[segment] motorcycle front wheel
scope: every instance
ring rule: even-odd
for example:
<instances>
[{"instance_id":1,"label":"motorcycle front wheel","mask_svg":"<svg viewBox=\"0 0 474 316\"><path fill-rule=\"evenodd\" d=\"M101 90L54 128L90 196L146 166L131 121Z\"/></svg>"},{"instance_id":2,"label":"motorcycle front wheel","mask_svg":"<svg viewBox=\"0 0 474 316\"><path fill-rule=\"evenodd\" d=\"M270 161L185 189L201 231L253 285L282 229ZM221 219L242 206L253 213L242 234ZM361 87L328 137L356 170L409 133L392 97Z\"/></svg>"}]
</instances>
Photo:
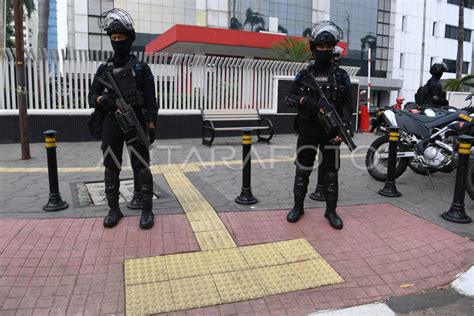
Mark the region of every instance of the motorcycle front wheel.
<instances>
[{"instance_id":1,"label":"motorcycle front wheel","mask_svg":"<svg viewBox=\"0 0 474 316\"><path fill-rule=\"evenodd\" d=\"M378 154L388 153L388 147L389 143L388 136L384 135L376 139L370 146L367 152L366 157L366 167L370 175L375 179L379 181L385 181L387 176L388 158L378 158ZM404 173L407 168L409 164L410 158L404 157L406 158L398 158L397 161L395 174L395 178L397 178ZM400 142L398 144L398 151L404 151L409 149Z\"/></svg>"}]
</instances>

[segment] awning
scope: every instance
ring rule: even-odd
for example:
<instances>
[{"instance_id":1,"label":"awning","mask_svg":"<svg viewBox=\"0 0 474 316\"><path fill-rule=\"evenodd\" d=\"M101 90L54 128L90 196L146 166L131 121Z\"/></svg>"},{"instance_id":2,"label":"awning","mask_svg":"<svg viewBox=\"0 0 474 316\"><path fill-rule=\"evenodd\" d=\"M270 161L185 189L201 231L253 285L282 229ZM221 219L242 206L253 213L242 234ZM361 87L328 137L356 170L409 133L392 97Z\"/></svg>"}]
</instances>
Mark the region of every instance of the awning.
<instances>
[{"instance_id":1,"label":"awning","mask_svg":"<svg viewBox=\"0 0 474 316\"><path fill-rule=\"evenodd\" d=\"M186 25L175 25L167 31L156 38L146 45L145 52L158 52L175 53L196 54L219 55L239 57L250 57L269 58L273 55L270 49L280 41L287 37L285 34L262 32L253 32L237 30ZM297 40L303 40L303 37L290 36ZM338 45L345 49L346 43L342 42Z\"/></svg>"}]
</instances>

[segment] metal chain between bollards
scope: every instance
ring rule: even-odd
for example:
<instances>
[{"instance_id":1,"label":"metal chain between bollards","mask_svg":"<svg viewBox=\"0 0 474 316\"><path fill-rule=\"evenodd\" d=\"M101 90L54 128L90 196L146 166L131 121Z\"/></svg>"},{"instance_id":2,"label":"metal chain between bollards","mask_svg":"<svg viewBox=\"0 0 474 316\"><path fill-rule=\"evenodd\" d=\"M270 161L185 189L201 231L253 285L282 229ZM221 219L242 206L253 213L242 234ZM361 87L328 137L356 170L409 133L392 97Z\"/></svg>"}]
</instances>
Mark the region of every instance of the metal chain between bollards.
<instances>
[{"instance_id":1,"label":"metal chain between bollards","mask_svg":"<svg viewBox=\"0 0 474 316\"><path fill-rule=\"evenodd\" d=\"M459 136L458 160L453 201L449 210L441 215L445 220L457 223L470 223L473 219L466 215L464 202L465 196L466 181L468 172L472 143L474 141L474 137L466 135Z\"/></svg>"},{"instance_id":2,"label":"metal chain between bollards","mask_svg":"<svg viewBox=\"0 0 474 316\"><path fill-rule=\"evenodd\" d=\"M43 133L45 137L45 146L47 153L48 172L49 180L49 187L50 191L49 195L49 199L46 205L42 206L44 211L58 211L68 208L68 203L62 200L61 195L59 191L58 174L57 163L56 146L56 131L52 130L48 130Z\"/></svg>"},{"instance_id":3,"label":"metal chain between bollards","mask_svg":"<svg viewBox=\"0 0 474 316\"><path fill-rule=\"evenodd\" d=\"M242 164L243 168L242 169L242 186L240 195L235 199L235 203L246 205L254 204L259 201L253 196L251 186L251 162L252 132L252 128L243 128L242 143L242 149L243 153Z\"/></svg>"},{"instance_id":4,"label":"metal chain between bollards","mask_svg":"<svg viewBox=\"0 0 474 316\"><path fill-rule=\"evenodd\" d=\"M385 185L383 189L378 192L381 195L387 197L398 197L402 194L397 190L395 181L396 175L397 153L398 149L399 133L399 127L390 127L389 132L389 151L388 162L387 175Z\"/></svg>"}]
</instances>

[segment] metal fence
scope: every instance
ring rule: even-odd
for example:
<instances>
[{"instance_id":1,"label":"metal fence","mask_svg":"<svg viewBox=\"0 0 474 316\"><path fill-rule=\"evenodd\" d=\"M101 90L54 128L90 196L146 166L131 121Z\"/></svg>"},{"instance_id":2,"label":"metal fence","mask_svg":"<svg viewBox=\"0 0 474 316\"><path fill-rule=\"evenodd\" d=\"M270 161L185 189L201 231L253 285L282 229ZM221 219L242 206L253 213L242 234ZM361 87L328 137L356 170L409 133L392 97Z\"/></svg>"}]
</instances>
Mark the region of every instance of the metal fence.
<instances>
[{"instance_id":1,"label":"metal fence","mask_svg":"<svg viewBox=\"0 0 474 316\"><path fill-rule=\"evenodd\" d=\"M276 112L277 78L283 76L292 76L305 67L305 63L198 55L151 53L139 52L135 53L140 60L149 64L155 79L155 91L161 114L176 113L197 112L201 109L250 109L257 108L263 112ZM90 85L98 66L111 56L112 52L78 50L52 50L40 49L35 52L31 50L25 51L25 67L27 82L27 103L30 114L38 113L61 114L90 113L87 97ZM15 49L0 49L0 114L17 113L17 101L15 83ZM345 67L352 76L357 67Z\"/></svg>"}]
</instances>

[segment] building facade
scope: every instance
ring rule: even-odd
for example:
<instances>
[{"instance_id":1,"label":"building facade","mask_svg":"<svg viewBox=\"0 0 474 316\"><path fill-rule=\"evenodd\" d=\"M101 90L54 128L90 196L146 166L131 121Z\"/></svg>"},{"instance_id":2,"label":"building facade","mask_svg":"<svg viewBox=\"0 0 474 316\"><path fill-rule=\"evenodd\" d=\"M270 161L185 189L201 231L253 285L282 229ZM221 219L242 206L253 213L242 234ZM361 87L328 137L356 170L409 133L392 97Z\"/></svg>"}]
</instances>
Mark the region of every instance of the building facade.
<instances>
[{"instance_id":1,"label":"building facade","mask_svg":"<svg viewBox=\"0 0 474 316\"><path fill-rule=\"evenodd\" d=\"M344 65L361 67L358 75L362 86L367 85L369 49L371 53L371 73L372 99L375 105L392 104L397 96L404 96L406 100L411 100L420 83L423 9L423 0L249 0L68 0L68 47L79 49L102 50L110 50L110 40L97 26L97 19L101 13L114 7L122 8L128 11L134 19L137 34L136 49L142 49L149 42L177 24L233 29L257 32L277 32L295 36L307 36L310 32L312 24L322 20L329 19L339 25L345 34L344 40L347 45L347 55L340 61ZM423 83L429 78L429 68L432 63L444 61L451 70L444 78L452 78L457 52L457 33L459 0L427 0L425 50L423 66ZM472 36L471 31L474 27L474 15L472 7L472 0L466 0L464 23L466 29L463 72L470 73L472 68Z\"/></svg>"},{"instance_id":2,"label":"building facade","mask_svg":"<svg viewBox=\"0 0 474 316\"><path fill-rule=\"evenodd\" d=\"M393 69L392 78L403 78L403 86L399 94L409 100L414 100L414 94L420 85L421 55L423 19L423 1L403 0L397 0L394 5L395 29L395 40L393 48ZM460 0L427 0L425 32L425 49L423 61L423 70L422 82L424 83L430 78L429 69L432 64L438 62L445 62L449 70L444 74L442 79L455 78L455 68L457 53L457 33L459 5ZM463 75L472 73L473 34L471 34L474 27L474 13L472 0L465 0L464 17L465 39L463 50ZM392 100L397 94L392 92Z\"/></svg>"}]
</instances>

